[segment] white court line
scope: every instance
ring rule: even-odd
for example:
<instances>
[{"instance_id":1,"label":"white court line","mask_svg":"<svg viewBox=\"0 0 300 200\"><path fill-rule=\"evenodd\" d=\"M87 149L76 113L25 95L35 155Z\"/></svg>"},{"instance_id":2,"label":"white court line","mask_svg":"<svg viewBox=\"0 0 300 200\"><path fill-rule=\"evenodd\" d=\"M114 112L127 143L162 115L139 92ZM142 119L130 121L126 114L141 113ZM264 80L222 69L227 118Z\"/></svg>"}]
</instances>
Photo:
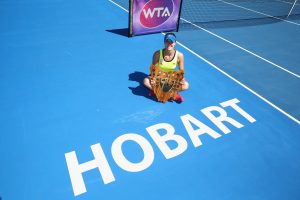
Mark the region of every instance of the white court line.
<instances>
[{"instance_id":1,"label":"white court line","mask_svg":"<svg viewBox=\"0 0 300 200\"><path fill-rule=\"evenodd\" d=\"M109 1L117 6L127 12L130 12L128 10L118 4L111 0L109 0Z\"/></svg>"},{"instance_id":2,"label":"white court line","mask_svg":"<svg viewBox=\"0 0 300 200\"><path fill-rule=\"evenodd\" d=\"M299 124L300 124L300 121L283 110L256 92L233 77L212 63L196 53L192 50L187 47L181 43L177 41L178 44L190 52L194 55L202 60L229 78L244 88L259 98L274 108L289 118ZM122 9L127 12L129 12L129 11L111 0L108 0L111 2L116 5Z\"/></svg>"},{"instance_id":3,"label":"white court line","mask_svg":"<svg viewBox=\"0 0 300 200\"><path fill-rule=\"evenodd\" d=\"M220 36L212 32L197 25L189 21L182 18L180 19L202 30L222 40L244 51L245 51L250 54L270 64L290 74L297 77L298 78L300 78L300 75L299 75L288 70L283 67L280 66L260 56L240 46Z\"/></svg>"},{"instance_id":4,"label":"white court line","mask_svg":"<svg viewBox=\"0 0 300 200\"><path fill-rule=\"evenodd\" d=\"M293 5L293 2L289 2L281 0L276 0L274 1L283 2L284 3ZM295 5L299 6L297 5L300 5L296 3Z\"/></svg>"},{"instance_id":5,"label":"white court line","mask_svg":"<svg viewBox=\"0 0 300 200\"><path fill-rule=\"evenodd\" d=\"M288 23L295 24L293 25L297 25L299 26L300 24L299 24L295 22L283 19L273 16L257 11L241 6L239 6L239 5L228 2L222 0L218 0L216 1L222 2L226 4L232 5L233 6L238 7L242 9L250 11L256 13L272 18L282 21L284 21Z\"/></svg>"},{"instance_id":6,"label":"white court line","mask_svg":"<svg viewBox=\"0 0 300 200\"><path fill-rule=\"evenodd\" d=\"M220 68L204 58L193 51L184 45L179 42L176 42L180 45L193 54L197 57L204 61L208 64L210 65L223 74L235 82L249 91L261 99L274 108L294 121L299 124L300 124L300 121L295 118L277 106L253 90L236 79L224 71L220 69Z\"/></svg>"},{"instance_id":7,"label":"white court line","mask_svg":"<svg viewBox=\"0 0 300 200\"><path fill-rule=\"evenodd\" d=\"M294 5L293 3L292 7L289 12L287 18L288 18L293 11L294 7L296 4L298 0L295 0Z\"/></svg>"},{"instance_id":8,"label":"white court line","mask_svg":"<svg viewBox=\"0 0 300 200\"><path fill-rule=\"evenodd\" d=\"M183 18L179 18L182 20L204 31L226 42L248 53L270 64L292 75L298 78L300 78L300 75L297 74L277 64L258 55L253 52L242 47L220 36L197 25ZM108 0L119 7L125 11L128 12L128 10L127 10L121 6L111 0ZM222 0L218 0L220 1Z\"/></svg>"}]
</instances>

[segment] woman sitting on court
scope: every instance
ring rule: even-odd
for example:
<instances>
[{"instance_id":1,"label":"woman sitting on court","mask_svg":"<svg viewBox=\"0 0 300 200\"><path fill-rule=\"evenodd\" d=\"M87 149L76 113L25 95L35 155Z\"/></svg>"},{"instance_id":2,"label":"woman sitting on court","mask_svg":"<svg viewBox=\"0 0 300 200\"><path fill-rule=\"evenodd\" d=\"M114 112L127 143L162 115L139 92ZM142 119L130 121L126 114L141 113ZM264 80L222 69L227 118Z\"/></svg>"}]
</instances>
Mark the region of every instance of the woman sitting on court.
<instances>
[{"instance_id":1,"label":"woman sitting on court","mask_svg":"<svg viewBox=\"0 0 300 200\"><path fill-rule=\"evenodd\" d=\"M161 50L156 51L153 56L152 63L152 64L157 66L163 71L172 71L176 70L177 65L179 69L184 71L184 55L180 52L176 50L175 51L176 39L176 35L173 33L167 33L164 38L164 42L165 48ZM154 95L153 90L153 86L154 82L153 77L149 76L144 79L144 85L148 88L150 89L149 96L153 96ZM189 88L189 83L183 79L181 82L181 87L180 92ZM183 102L183 97L179 94L178 93L175 100L180 103Z\"/></svg>"}]
</instances>

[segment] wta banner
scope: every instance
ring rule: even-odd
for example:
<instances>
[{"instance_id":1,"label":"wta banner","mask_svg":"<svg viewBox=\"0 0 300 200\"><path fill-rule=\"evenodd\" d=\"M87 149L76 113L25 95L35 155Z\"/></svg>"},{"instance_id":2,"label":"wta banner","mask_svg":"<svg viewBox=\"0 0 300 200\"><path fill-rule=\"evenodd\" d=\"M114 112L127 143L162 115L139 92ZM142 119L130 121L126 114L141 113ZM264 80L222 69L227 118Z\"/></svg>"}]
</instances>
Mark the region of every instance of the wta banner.
<instances>
[{"instance_id":1,"label":"wta banner","mask_svg":"<svg viewBox=\"0 0 300 200\"><path fill-rule=\"evenodd\" d=\"M178 27L179 23L182 0L130 0L129 26L129 34L130 36L146 34L161 32L166 31L164 32L171 31L178 31Z\"/></svg>"}]
</instances>

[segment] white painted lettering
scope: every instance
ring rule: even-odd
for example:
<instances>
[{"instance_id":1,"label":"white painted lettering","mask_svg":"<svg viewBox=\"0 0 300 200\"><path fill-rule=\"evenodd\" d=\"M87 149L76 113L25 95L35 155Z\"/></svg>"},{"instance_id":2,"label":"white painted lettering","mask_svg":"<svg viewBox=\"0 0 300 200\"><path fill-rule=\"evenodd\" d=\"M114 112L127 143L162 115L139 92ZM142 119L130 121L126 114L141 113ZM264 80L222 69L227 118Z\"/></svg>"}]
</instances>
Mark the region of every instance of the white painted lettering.
<instances>
[{"instance_id":1,"label":"white painted lettering","mask_svg":"<svg viewBox=\"0 0 300 200\"><path fill-rule=\"evenodd\" d=\"M250 122L252 123L256 121L254 118L241 108L236 104L240 102L238 99L234 98L234 99L224 102L219 105L222 105L223 107L227 107L229 106L233 108L235 110Z\"/></svg>"},{"instance_id":2,"label":"white painted lettering","mask_svg":"<svg viewBox=\"0 0 300 200\"><path fill-rule=\"evenodd\" d=\"M203 123L192 116L188 114L185 115L180 117L189 135L194 146L197 147L201 145L202 145L202 143L199 137L200 135L207 134L211 136L212 138L216 139L220 137L221 137L221 135ZM195 130L192 125L191 123L192 123L200 128Z\"/></svg>"},{"instance_id":3,"label":"white painted lettering","mask_svg":"<svg viewBox=\"0 0 300 200\"><path fill-rule=\"evenodd\" d=\"M68 168L72 186L73 188L74 195L76 196L86 192L86 189L82 174L83 173L88 171L94 169L98 168L103 179L104 184L107 184L112 182L116 180L115 179L107 160L100 144L98 143L99 144L92 145L91 148L95 159L81 164L78 163L77 157L75 151L70 152L65 154L65 156Z\"/></svg>"},{"instance_id":4,"label":"white painted lettering","mask_svg":"<svg viewBox=\"0 0 300 200\"><path fill-rule=\"evenodd\" d=\"M145 138L140 135L131 133L132 134L126 134L122 135L115 139L115 140L112 145L111 150L112 155L115 161L118 165L118 166L127 171L132 172L138 172L143 170L147 168L153 163L154 157L154 153L153 149L151 145ZM142 161L138 163L133 163L127 160L127 159L124 155L122 149L122 144L129 140L136 142L139 145L143 151L144 155L144 157Z\"/></svg>"},{"instance_id":5,"label":"white painted lettering","mask_svg":"<svg viewBox=\"0 0 300 200\"><path fill-rule=\"evenodd\" d=\"M201 110L204 115L205 115L221 130L226 134L230 133L232 131L224 125L223 122L227 122L238 128L244 127L243 126L243 125L232 118L228 117L226 111L220 107L216 106L212 106L205 108ZM211 113L214 111L215 111L219 113L220 115L217 117Z\"/></svg>"},{"instance_id":6,"label":"white painted lettering","mask_svg":"<svg viewBox=\"0 0 300 200\"><path fill-rule=\"evenodd\" d=\"M111 146L111 153L114 160L119 167L124 170L130 172L138 172L146 169L151 166L154 160L155 156L153 148L148 140L139 134L132 133L128 133L118 136L113 142ZM81 164L78 163L77 157L75 151L70 152L65 154L66 161L74 194L76 196L86 192L86 187L83 177L83 173L94 169L98 169L105 185L116 180L101 146L99 143L91 146L91 149L95 159ZM185 138L177 133L172 125L167 123L159 123L145 128L166 159L174 158L187 150L188 144ZM244 125L240 123L231 117L229 117L225 109L229 107L231 108L250 122L253 123L257 120L249 114L243 109L237 105L240 101L236 98L220 103L222 107L218 106L212 106L201 109L201 112L219 128L223 133L227 134L232 131L225 125L231 125L237 128L242 128ZM201 137L206 134L215 139L221 137L221 134L220 134L196 118L189 114L181 115L180 118L195 148L202 145ZM143 158L138 162L132 162L128 160L124 154L124 148L122 149L123 144L127 141L134 141L143 152ZM148 16L153 17L156 11L160 16L162 9L154 9L152 12L149 8L148 13L144 9L144 14ZM168 13L165 10L163 15ZM176 145L171 145L171 142Z\"/></svg>"},{"instance_id":7,"label":"white painted lettering","mask_svg":"<svg viewBox=\"0 0 300 200\"><path fill-rule=\"evenodd\" d=\"M161 123L149 127L147 128L146 129L163 154L167 160L174 157L184 152L187 148L187 143L185 139L182 136L174 134L176 132L175 131L174 127L169 124L165 123ZM167 141L174 141L177 143L177 147L173 149L172 149L168 146ZM158 130L162 129L166 131L165 135L160 135L158 131Z\"/></svg>"}]
</instances>

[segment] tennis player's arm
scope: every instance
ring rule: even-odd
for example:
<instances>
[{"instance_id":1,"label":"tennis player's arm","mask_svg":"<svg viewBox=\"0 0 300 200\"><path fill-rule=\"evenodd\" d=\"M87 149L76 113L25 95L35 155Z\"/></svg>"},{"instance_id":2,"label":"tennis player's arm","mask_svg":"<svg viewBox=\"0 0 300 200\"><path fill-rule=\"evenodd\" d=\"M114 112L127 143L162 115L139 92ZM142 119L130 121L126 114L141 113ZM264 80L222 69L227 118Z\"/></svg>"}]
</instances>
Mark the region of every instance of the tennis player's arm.
<instances>
[{"instance_id":1,"label":"tennis player's arm","mask_svg":"<svg viewBox=\"0 0 300 200\"><path fill-rule=\"evenodd\" d=\"M153 65L157 65L159 61L159 55L160 57L159 53L160 55L159 51L157 51L153 54L152 63Z\"/></svg>"},{"instance_id":2,"label":"tennis player's arm","mask_svg":"<svg viewBox=\"0 0 300 200\"><path fill-rule=\"evenodd\" d=\"M183 54L179 52L178 55L178 66L179 70L184 70L184 55Z\"/></svg>"}]
</instances>

